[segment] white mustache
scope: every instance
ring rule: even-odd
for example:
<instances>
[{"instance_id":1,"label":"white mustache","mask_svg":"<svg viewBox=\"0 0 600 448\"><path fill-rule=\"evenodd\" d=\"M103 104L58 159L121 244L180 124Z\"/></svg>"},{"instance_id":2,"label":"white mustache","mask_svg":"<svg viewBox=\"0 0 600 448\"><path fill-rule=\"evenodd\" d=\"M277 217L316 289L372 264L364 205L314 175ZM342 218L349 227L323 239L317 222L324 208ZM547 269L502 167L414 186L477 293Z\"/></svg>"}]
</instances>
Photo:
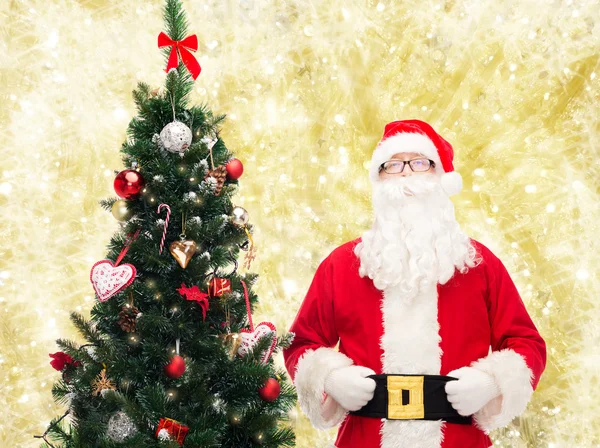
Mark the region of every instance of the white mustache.
<instances>
[{"instance_id":1,"label":"white mustache","mask_svg":"<svg viewBox=\"0 0 600 448\"><path fill-rule=\"evenodd\" d=\"M392 200L402 199L408 197L425 195L437 191L442 191L440 182L438 178L430 177L423 177L412 176L408 177L390 178L381 181L381 182L377 187L378 191Z\"/></svg>"}]
</instances>

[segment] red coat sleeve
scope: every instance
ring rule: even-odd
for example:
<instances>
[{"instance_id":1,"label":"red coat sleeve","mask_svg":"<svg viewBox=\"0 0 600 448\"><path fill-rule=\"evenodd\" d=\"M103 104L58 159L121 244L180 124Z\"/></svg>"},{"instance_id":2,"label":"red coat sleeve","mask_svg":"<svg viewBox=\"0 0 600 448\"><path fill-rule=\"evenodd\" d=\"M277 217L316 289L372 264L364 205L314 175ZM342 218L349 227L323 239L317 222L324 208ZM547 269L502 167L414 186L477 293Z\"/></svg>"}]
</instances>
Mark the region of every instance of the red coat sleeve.
<instances>
[{"instance_id":1,"label":"red coat sleeve","mask_svg":"<svg viewBox=\"0 0 600 448\"><path fill-rule=\"evenodd\" d=\"M295 336L292 344L283 353L286 368L296 387L300 407L316 429L326 429L341 423L347 412L329 396L325 401L324 383L326 378L332 370L354 364L352 360L345 355L334 349L339 339L335 326L333 271L334 267L330 256L320 264L290 330Z\"/></svg>"},{"instance_id":2,"label":"red coat sleeve","mask_svg":"<svg viewBox=\"0 0 600 448\"><path fill-rule=\"evenodd\" d=\"M471 365L492 375L500 389L501 395L490 402L474 415L476 425L486 432L505 426L524 411L538 383L546 365L546 345L529 315L516 287L505 267L499 258L489 252L484 261L489 264L487 268L488 285L487 304L491 335L491 345L492 353Z\"/></svg>"}]
</instances>

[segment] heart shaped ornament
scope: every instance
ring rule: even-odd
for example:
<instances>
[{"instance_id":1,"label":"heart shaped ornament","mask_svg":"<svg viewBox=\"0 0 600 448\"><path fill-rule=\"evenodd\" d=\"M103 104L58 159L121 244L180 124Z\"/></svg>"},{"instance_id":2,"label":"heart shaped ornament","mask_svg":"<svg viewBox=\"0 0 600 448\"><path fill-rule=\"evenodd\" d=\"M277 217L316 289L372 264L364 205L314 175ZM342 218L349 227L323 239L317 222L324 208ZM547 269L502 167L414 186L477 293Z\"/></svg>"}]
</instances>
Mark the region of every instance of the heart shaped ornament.
<instances>
[{"instance_id":1,"label":"heart shaped ornament","mask_svg":"<svg viewBox=\"0 0 600 448\"><path fill-rule=\"evenodd\" d=\"M101 260L93 265L90 275L91 282L100 302L104 302L131 284L135 278L136 274L136 268L130 264L123 264L116 266L109 260Z\"/></svg>"},{"instance_id":2,"label":"heart shaped ornament","mask_svg":"<svg viewBox=\"0 0 600 448\"><path fill-rule=\"evenodd\" d=\"M196 241L190 240L182 240L180 241L176 241L170 244L169 249L171 254L177 261L184 270L195 253L197 249Z\"/></svg>"},{"instance_id":3,"label":"heart shaped ornament","mask_svg":"<svg viewBox=\"0 0 600 448\"><path fill-rule=\"evenodd\" d=\"M262 322L257 325L253 331L246 329L242 329L240 332L241 340L241 344L238 350L238 355L243 356L247 355L251 351L252 351L259 341L264 337L273 334L273 340L271 346L262 353L261 360L262 364L267 364L273 352L277 342L276 337L276 328L271 322Z\"/></svg>"}]
</instances>

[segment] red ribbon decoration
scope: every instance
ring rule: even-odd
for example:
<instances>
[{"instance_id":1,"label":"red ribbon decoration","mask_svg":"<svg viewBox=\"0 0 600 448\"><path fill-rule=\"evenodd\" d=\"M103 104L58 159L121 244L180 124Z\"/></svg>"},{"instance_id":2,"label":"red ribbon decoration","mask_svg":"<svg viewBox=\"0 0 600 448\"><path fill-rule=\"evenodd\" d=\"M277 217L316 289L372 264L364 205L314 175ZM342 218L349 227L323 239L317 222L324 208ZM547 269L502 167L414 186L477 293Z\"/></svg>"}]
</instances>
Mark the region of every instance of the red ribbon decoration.
<instances>
[{"instance_id":1,"label":"red ribbon decoration","mask_svg":"<svg viewBox=\"0 0 600 448\"><path fill-rule=\"evenodd\" d=\"M191 301L196 301L199 305L202 311L203 315L203 321L205 320L207 311L209 307L209 303L208 299L209 295L199 290L198 286L186 287L184 283L182 283L181 288L175 289L181 294L179 295L185 296L186 300Z\"/></svg>"},{"instance_id":2,"label":"red ribbon decoration","mask_svg":"<svg viewBox=\"0 0 600 448\"><path fill-rule=\"evenodd\" d=\"M172 69L178 67L178 51L182 61L191 74L194 80L198 77L201 71L200 65L194 56L190 51L197 51L198 47L198 40L195 34L187 37L180 41L173 41L166 33L161 32L158 37L158 47L161 48L168 46L172 46L166 70L167 74Z\"/></svg>"},{"instance_id":3,"label":"red ribbon decoration","mask_svg":"<svg viewBox=\"0 0 600 448\"><path fill-rule=\"evenodd\" d=\"M81 365L78 361L73 360L71 356L63 352L59 352L52 354L48 354L53 360L49 362L53 368L58 371L64 371L65 367L70 366L77 367Z\"/></svg>"},{"instance_id":4,"label":"red ribbon decoration","mask_svg":"<svg viewBox=\"0 0 600 448\"><path fill-rule=\"evenodd\" d=\"M124 242L124 246L121 251L114 264L114 267L118 266L118 265L126 254L128 252L130 244L137 238L139 234L141 229L137 229L137 230L133 235L129 234L128 235L128 239Z\"/></svg>"}]
</instances>

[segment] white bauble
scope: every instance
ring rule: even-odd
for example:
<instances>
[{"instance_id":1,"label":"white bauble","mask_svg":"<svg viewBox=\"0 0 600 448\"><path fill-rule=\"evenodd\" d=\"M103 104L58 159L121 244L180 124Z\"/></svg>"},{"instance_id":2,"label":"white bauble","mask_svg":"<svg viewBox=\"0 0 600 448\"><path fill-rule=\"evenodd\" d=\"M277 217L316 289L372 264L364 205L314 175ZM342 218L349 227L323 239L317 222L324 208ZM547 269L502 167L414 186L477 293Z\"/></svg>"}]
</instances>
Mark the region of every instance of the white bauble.
<instances>
[{"instance_id":1,"label":"white bauble","mask_svg":"<svg viewBox=\"0 0 600 448\"><path fill-rule=\"evenodd\" d=\"M175 121L166 125L161 131L160 136L161 144L167 151L175 153L184 153L190 145L192 141L192 133L189 127L187 127L183 122Z\"/></svg>"}]
</instances>

